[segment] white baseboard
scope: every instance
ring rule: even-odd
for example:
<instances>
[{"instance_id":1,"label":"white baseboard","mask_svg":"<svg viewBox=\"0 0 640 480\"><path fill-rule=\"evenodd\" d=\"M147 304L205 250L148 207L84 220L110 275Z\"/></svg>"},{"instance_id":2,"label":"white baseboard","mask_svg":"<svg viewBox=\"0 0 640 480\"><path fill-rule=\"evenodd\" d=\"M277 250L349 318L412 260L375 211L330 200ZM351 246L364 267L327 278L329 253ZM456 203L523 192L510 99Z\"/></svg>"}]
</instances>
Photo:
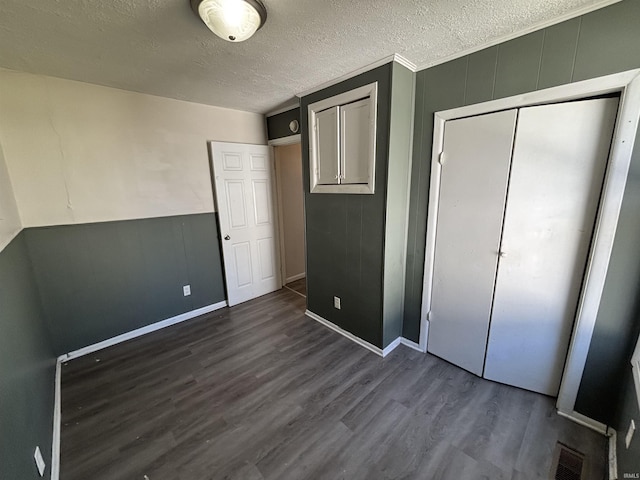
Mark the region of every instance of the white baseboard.
<instances>
[{"instance_id":1,"label":"white baseboard","mask_svg":"<svg viewBox=\"0 0 640 480\"><path fill-rule=\"evenodd\" d=\"M51 471L50 480L59 480L60 460L60 445L61 423L61 357L58 357L56 364L54 390L54 403L53 426L53 434L51 452Z\"/></svg>"},{"instance_id":2,"label":"white baseboard","mask_svg":"<svg viewBox=\"0 0 640 480\"><path fill-rule=\"evenodd\" d=\"M383 356L383 350L358 337L334 324L320 316L306 309L305 315L340 334L356 343L365 348L380 356Z\"/></svg>"},{"instance_id":3,"label":"white baseboard","mask_svg":"<svg viewBox=\"0 0 640 480\"><path fill-rule=\"evenodd\" d=\"M349 339L355 343L363 347L384 358L402 343L404 339L402 337L398 337L383 349L381 349L347 331L318 315L306 309L305 315L311 318Z\"/></svg>"},{"instance_id":4,"label":"white baseboard","mask_svg":"<svg viewBox=\"0 0 640 480\"><path fill-rule=\"evenodd\" d=\"M557 413L561 416L573 421L581 425L591 429L603 435L607 435L608 427L604 424L588 417L575 411L569 412L565 412L558 410Z\"/></svg>"},{"instance_id":5,"label":"white baseboard","mask_svg":"<svg viewBox=\"0 0 640 480\"><path fill-rule=\"evenodd\" d=\"M228 302L223 301L217 303L184 313L137 329L82 348L68 353L61 356L63 362L86 355L97 351L123 342L185 321L210 312L226 307Z\"/></svg>"},{"instance_id":6,"label":"white baseboard","mask_svg":"<svg viewBox=\"0 0 640 480\"><path fill-rule=\"evenodd\" d=\"M617 433L615 429L609 428L607 433L609 436L609 450L608 454L609 470L609 480L618 480L617 457Z\"/></svg>"},{"instance_id":7,"label":"white baseboard","mask_svg":"<svg viewBox=\"0 0 640 480\"><path fill-rule=\"evenodd\" d=\"M420 345L403 337L398 337L385 348L381 349L347 331L318 315L308 310L304 314L358 344L382 357L385 357L400 345L404 345L410 348L418 351L422 353L426 353L426 350L422 349Z\"/></svg>"},{"instance_id":8,"label":"white baseboard","mask_svg":"<svg viewBox=\"0 0 640 480\"><path fill-rule=\"evenodd\" d=\"M390 353L402 343L402 337L398 337L382 350L382 356L385 357Z\"/></svg>"},{"instance_id":9,"label":"white baseboard","mask_svg":"<svg viewBox=\"0 0 640 480\"><path fill-rule=\"evenodd\" d=\"M226 307L228 302L223 301L217 303L184 313L152 324L117 336L62 355L57 358L55 375L53 432L52 447L51 472L51 480L59 480L60 460L61 409L61 367L63 363L68 361L123 342L191 319L207 313Z\"/></svg>"},{"instance_id":10,"label":"white baseboard","mask_svg":"<svg viewBox=\"0 0 640 480\"><path fill-rule=\"evenodd\" d=\"M306 273L304 271L303 273L291 276L286 278L285 281L286 284L302 279L306 277Z\"/></svg>"},{"instance_id":11,"label":"white baseboard","mask_svg":"<svg viewBox=\"0 0 640 480\"><path fill-rule=\"evenodd\" d=\"M421 347L418 343L414 342L403 337L401 337L401 344L408 347L409 348L416 350L422 353L426 353L426 350Z\"/></svg>"}]
</instances>

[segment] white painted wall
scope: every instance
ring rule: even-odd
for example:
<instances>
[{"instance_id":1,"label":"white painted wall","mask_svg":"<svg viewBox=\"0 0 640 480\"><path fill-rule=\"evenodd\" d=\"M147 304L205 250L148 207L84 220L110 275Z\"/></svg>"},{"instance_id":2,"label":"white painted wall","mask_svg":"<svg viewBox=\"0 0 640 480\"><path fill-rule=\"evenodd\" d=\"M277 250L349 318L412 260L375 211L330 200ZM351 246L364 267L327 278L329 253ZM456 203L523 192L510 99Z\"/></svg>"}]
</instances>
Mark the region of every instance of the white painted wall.
<instances>
[{"instance_id":1,"label":"white painted wall","mask_svg":"<svg viewBox=\"0 0 640 480\"><path fill-rule=\"evenodd\" d=\"M264 120L262 115L141 94L78 82L0 69L0 141L12 181L19 212L24 227L95 222L211 212L214 208L206 142L210 140L260 144L266 144Z\"/></svg>"},{"instance_id":2,"label":"white painted wall","mask_svg":"<svg viewBox=\"0 0 640 480\"><path fill-rule=\"evenodd\" d=\"M305 254L304 209L302 169L302 156L300 143L286 146L279 146L274 148L278 188L280 197L283 234L285 273L285 281L291 281L291 279L305 274Z\"/></svg>"},{"instance_id":3,"label":"white painted wall","mask_svg":"<svg viewBox=\"0 0 640 480\"><path fill-rule=\"evenodd\" d=\"M4 157L2 146L0 143L0 251L2 251L19 232L21 229L21 224L11 182L9 176Z\"/></svg>"}]
</instances>

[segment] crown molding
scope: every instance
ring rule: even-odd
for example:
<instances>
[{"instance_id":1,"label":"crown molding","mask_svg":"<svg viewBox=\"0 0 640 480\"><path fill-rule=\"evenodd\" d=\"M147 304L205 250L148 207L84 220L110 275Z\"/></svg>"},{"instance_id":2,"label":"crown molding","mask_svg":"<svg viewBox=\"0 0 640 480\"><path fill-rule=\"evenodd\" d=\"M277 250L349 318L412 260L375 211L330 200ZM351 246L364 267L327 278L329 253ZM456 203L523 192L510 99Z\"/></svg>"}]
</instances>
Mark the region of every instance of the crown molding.
<instances>
[{"instance_id":1,"label":"crown molding","mask_svg":"<svg viewBox=\"0 0 640 480\"><path fill-rule=\"evenodd\" d=\"M414 73L418 72L417 71L417 67L416 64L407 59L401 55L399 54L394 54L393 57L392 61L396 62L405 67Z\"/></svg>"},{"instance_id":2,"label":"crown molding","mask_svg":"<svg viewBox=\"0 0 640 480\"><path fill-rule=\"evenodd\" d=\"M395 53L370 64L364 66L344 75L316 86L307 90L297 93L296 97L301 98L326 88L337 84L361 74L388 63L395 62L405 67L414 73L429 68L466 56L476 52L514 39L528 34L592 12L620 2L621 0L601 0L593 4L585 6L571 12L554 18L550 20L538 22L527 28L505 35L500 36L490 41L481 44L432 61L419 64L416 64L399 54ZM269 116L276 114L272 112L266 115Z\"/></svg>"},{"instance_id":3,"label":"crown molding","mask_svg":"<svg viewBox=\"0 0 640 480\"><path fill-rule=\"evenodd\" d=\"M297 97L301 98L347 80L356 76L392 62L398 63L415 73L417 71L415 64L399 54L392 54L372 63L332 80L326 82L312 88L296 94Z\"/></svg>"}]
</instances>

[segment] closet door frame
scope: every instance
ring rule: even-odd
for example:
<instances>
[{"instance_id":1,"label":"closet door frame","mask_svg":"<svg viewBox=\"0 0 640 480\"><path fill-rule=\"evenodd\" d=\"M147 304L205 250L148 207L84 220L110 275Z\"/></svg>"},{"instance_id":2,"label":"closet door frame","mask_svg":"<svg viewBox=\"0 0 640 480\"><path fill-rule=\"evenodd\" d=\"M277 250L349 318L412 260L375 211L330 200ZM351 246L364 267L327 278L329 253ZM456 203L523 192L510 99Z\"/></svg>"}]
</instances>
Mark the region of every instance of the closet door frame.
<instances>
[{"instance_id":1,"label":"closet door frame","mask_svg":"<svg viewBox=\"0 0 640 480\"><path fill-rule=\"evenodd\" d=\"M599 207L578 307L556 406L559 413L602 433L606 432L607 426L574 411L574 407L583 373L602 295L611 254L640 116L640 68L629 71L478 104L438 112L434 113L434 127L427 225L420 336L420 349L426 352L433 281L433 272L442 156L445 124L449 120L490 113L509 109L586 99L593 96L620 93L620 103L605 175L604 186Z\"/></svg>"}]
</instances>

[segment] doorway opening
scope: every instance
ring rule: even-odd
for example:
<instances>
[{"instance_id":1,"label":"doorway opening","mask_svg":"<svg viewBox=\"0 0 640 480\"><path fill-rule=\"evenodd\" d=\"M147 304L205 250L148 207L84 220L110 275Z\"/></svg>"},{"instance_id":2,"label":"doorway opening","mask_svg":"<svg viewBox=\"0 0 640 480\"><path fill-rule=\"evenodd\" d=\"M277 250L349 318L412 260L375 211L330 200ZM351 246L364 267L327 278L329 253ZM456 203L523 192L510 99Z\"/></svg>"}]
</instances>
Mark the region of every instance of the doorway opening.
<instances>
[{"instance_id":1,"label":"doorway opening","mask_svg":"<svg viewBox=\"0 0 640 480\"><path fill-rule=\"evenodd\" d=\"M302 168L302 153L300 140L293 138L294 143L279 145L273 147L279 229L281 269L283 286L297 294L306 297L306 248L303 187Z\"/></svg>"}]
</instances>

